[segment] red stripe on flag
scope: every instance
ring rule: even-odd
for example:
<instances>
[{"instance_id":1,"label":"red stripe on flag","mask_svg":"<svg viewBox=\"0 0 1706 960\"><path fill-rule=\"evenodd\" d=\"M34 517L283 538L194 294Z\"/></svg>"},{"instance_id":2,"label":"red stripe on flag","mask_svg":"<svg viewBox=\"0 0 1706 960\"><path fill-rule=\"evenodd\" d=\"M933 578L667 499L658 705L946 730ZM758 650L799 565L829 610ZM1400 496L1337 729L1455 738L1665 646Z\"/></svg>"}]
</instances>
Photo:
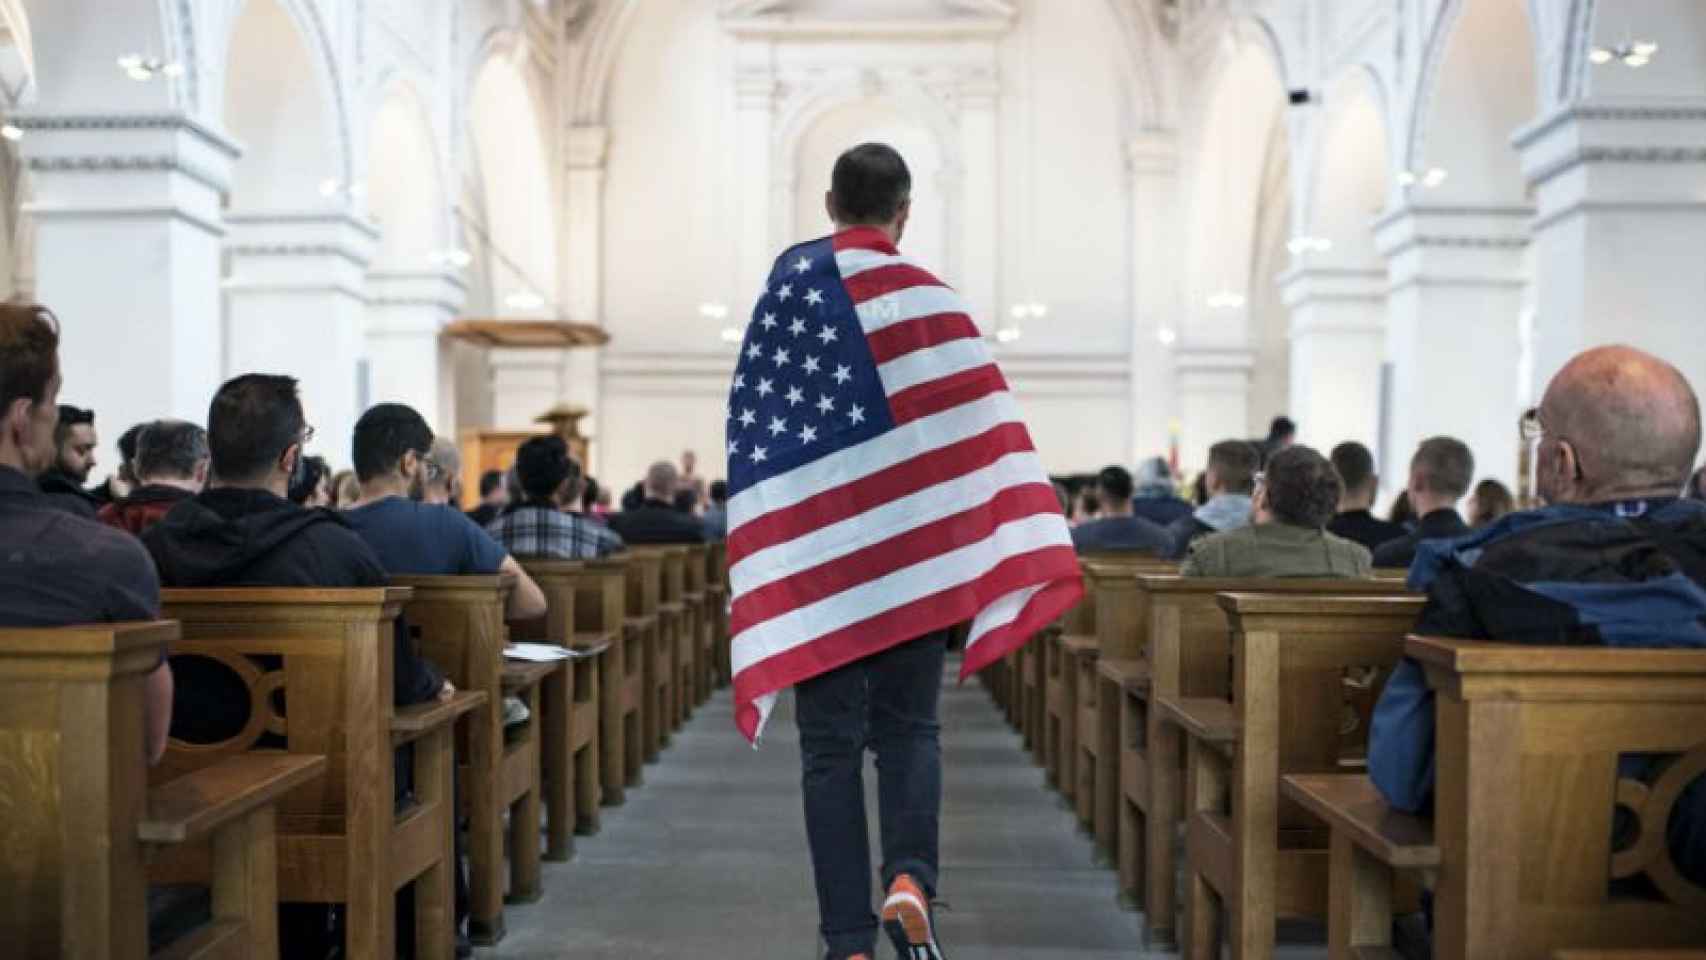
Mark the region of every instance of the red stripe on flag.
<instances>
[{"instance_id":1,"label":"red stripe on flag","mask_svg":"<svg viewBox=\"0 0 1706 960\"><path fill-rule=\"evenodd\" d=\"M910 264L892 264L866 270L844 280L843 282L849 296L856 305L905 289L920 287L944 287L940 280L926 270Z\"/></svg>"},{"instance_id":2,"label":"red stripe on flag","mask_svg":"<svg viewBox=\"0 0 1706 960\"><path fill-rule=\"evenodd\" d=\"M736 635L752 626L869 582L988 538L1001 525L1045 512L1058 512L1059 505L1051 485L1032 483L1000 490L986 502L746 592L735 601L730 612L730 635Z\"/></svg>"},{"instance_id":3,"label":"red stripe on flag","mask_svg":"<svg viewBox=\"0 0 1706 960\"><path fill-rule=\"evenodd\" d=\"M734 676L737 724L749 741L755 737L759 717L755 699L902 643L974 618L987 604L1027 586L1064 580L1079 583L1077 556L1069 546L1048 547L1011 557L978 578L887 611L819 637L747 667Z\"/></svg>"},{"instance_id":4,"label":"red stripe on flag","mask_svg":"<svg viewBox=\"0 0 1706 960\"><path fill-rule=\"evenodd\" d=\"M792 505L762 515L738 527L729 536L727 548L731 565L761 550L861 514L883 504L990 465L1007 454L1035 450L1023 423L1010 422L999 424L982 433L905 460L854 481L824 491Z\"/></svg>"},{"instance_id":5,"label":"red stripe on flag","mask_svg":"<svg viewBox=\"0 0 1706 960\"><path fill-rule=\"evenodd\" d=\"M891 395L889 399L892 415L897 426L950 409L1007 389L1007 384L997 365L992 362L985 365L913 386Z\"/></svg>"},{"instance_id":6,"label":"red stripe on flag","mask_svg":"<svg viewBox=\"0 0 1706 960\"><path fill-rule=\"evenodd\" d=\"M850 249L862 249L871 250L890 256L897 255L898 251L886 233L875 227L853 227L835 234L832 240L832 247L837 252Z\"/></svg>"},{"instance_id":7,"label":"red stripe on flag","mask_svg":"<svg viewBox=\"0 0 1706 960\"><path fill-rule=\"evenodd\" d=\"M962 681L1026 643L1040 630L1078 602L1083 597L1085 590L1081 579L1054 581L1035 594L1012 622L989 631L968 647L962 659L960 677Z\"/></svg>"},{"instance_id":8,"label":"red stripe on flag","mask_svg":"<svg viewBox=\"0 0 1706 960\"><path fill-rule=\"evenodd\" d=\"M980 334L972 320L964 313L945 313L916 318L889 326L869 334L867 338L875 363L880 365L900 356L955 340L979 338Z\"/></svg>"}]
</instances>

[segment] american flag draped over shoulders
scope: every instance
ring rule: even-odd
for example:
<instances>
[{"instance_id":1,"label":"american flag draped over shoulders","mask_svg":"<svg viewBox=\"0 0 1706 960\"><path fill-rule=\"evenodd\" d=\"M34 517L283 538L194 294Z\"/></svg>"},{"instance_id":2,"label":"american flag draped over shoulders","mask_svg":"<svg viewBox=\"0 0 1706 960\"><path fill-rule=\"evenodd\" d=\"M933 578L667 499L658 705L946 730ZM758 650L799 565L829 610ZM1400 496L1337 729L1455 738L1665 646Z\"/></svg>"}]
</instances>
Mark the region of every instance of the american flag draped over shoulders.
<instances>
[{"instance_id":1,"label":"american flag draped over shoulders","mask_svg":"<svg viewBox=\"0 0 1706 960\"><path fill-rule=\"evenodd\" d=\"M927 633L972 620L961 679L1011 652L1080 598L1083 591L1067 525L1013 398L960 297L923 268L901 256L882 231L861 227L792 248L777 261L748 328L730 391L727 432L732 659L738 727L755 741L779 690Z\"/></svg>"}]
</instances>

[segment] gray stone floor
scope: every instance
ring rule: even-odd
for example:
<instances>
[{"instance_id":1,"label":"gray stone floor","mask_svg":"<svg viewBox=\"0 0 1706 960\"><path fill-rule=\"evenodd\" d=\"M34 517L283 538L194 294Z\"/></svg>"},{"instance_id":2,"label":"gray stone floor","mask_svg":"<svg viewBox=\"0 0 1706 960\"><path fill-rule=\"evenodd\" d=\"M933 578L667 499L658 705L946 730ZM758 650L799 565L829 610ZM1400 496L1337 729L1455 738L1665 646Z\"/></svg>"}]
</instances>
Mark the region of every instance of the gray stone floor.
<instances>
[{"instance_id":1,"label":"gray stone floor","mask_svg":"<svg viewBox=\"0 0 1706 960\"><path fill-rule=\"evenodd\" d=\"M817 960L815 904L799 799L797 741L790 700L785 696L759 750L748 748L733 727L731 699L725 689L699 710L620 808L605 810L602 833L578 840L575 860L546 867L544 900L508 909L509 937L481 958L609 960L686 960L699 957ZM1092 864L1092 849L977 683L958 686L949 680L943 695L945 780L942 897L953 907L937 920L944 946L956 960L1127 960L1154 956L1139 949L1139 916L1117 905L1115 874ZM867 766L868 804L875 830L875 770ZM1280 957L1320 957L1320 949L1282 949Z\"/></svg>"}]
</instances>

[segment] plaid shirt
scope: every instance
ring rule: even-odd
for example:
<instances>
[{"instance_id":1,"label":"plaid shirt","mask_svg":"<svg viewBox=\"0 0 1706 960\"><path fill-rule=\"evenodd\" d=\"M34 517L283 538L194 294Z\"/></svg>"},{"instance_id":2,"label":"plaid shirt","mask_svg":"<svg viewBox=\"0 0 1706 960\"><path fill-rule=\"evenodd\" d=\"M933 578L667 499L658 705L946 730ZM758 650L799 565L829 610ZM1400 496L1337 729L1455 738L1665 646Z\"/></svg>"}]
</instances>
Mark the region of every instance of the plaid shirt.
<instances>
[{"instance_id":1,"label":"plaid shirt","mask_svg":"<svg viewBox=\"0 0 1706 960\"><path fill-rule=\"evenodd\" d=\"M485 528L508 552L517 557L575 560L604 557L624 549L625 544L619 536L601 524L583 517L540 506L523 505L502 514Z\"/></svg>"}]
</instances>

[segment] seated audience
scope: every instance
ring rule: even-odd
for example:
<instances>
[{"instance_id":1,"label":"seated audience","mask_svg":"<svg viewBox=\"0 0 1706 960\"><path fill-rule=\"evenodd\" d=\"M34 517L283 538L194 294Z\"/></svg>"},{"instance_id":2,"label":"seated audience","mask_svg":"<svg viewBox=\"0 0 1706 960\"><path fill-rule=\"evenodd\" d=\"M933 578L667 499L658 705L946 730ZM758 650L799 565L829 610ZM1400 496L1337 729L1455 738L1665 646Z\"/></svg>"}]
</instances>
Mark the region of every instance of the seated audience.
<instances>
[{"instance_id":1,"label":"seated audience","mask_svg":"<svg viewBox=\"0 0 1706 960\"><path fill-rule=\"evenodd\" d=\"M462 478L460 453L455 443L444 437L435 437L425 461L425 478L419 499L429 504L454 506L461 495ZM364 499L368 499L364 487ZM358 467L358 480L361 473Z\"/></svg>"},{"instance_id":2,"label":"seated audience","mask_svg":"<svg viewBox=\"0 0 1706 960\"><path fill-rule=\"evenodd\" d=\"M1270 429L1266 438L1250 441L1257 449L1261 464L1265 465L1271 456L1293 444L1296 436L1296 424L1287 416L1281 415L1273 418L1270 423Z\"/></svg>"},{"instance_id":3,"label":"seated audience","mask_svg":"<svg viewBox=\"0 0 1706 960\"><path fill-rule=\"evenodd\" d=\"M601 509L600 504L608 502L608 493L600 485L596 479L587 475L584 479L584 487L579 502L575 507L574 511L584 516L595 519L601 518L605 510Z\"/></svg>"},{"instance_id":4,"label":"seated audience","mask_svg":"<svg viewBox=\"0 0 1706 960\"><path fill-rule=\"evenodd\" d=\"M710 483L708 490L709 506L701 517L701 523L707 541L722 541L727 539L727 514L728 486L725 480L717 480Z\"/></svg>"},{"instance_id":5,"label":"seated audience","mask_svg":"<svg viewBox=\"0 0 1706 960\"><path fill-rule=\"evenodd\" d=\"M1077 525L1071 532L1074 549L1079 553L1104 552L1139 552L1163 558L1171 550L1172 542L1165 529L1150 521L1133 515L1133 485L1131 475L1122 467L1114 465L1103 469L1098 476L1097 485L1103 512L1100 518Z\"/></svg>"},{"instance_id":6,"label":"seated audience","mask_svg":"<svg viewBox=\"0 0 1706 960\"><path fill-rule=\"evenodd\" d=\"M1074 508L1069 517L1074 526L1092 521L1101 516L1102 506L1092 479L1080 480L1074 500Z\"/></svg>"},{"instance_id":7,"label":"seated audience","mask_svg":"<svg viewBox=\"0 0 1706 960\"><path fill-rule=\"evenodd\" d=\"M480 504L467 514L470 520L483 529L493 521L509 502L509 491L505 481L504 472L499 470L488 470L482 474L480 481Z\"/></svg>"},{"instance_id":8,"label":"seated audience","mask_svg":"<svg viewBox=\"0 0 1706 960\"><path fill-rule=\"evenodd\" d=\"M1199 538L1192 546L1180 570L1183 576L1216 577L1367 577L1371 570L1370 556L1366 548L1325 531L1334 515L1342 493L1340 479L1330 463L1310 447L1292 444L1272 455L1262 480L1256 487L1252 505L1253 523Z\"/></svg>"},{"instance_id":9,"label":"seated audience","mask_svg":"<svg viewBox=\"0 0 1706 960\"><path fill-rule=\"evenodd\" d=\"M624 492L621 498L620 504L622 511L631 511L639 508L645 502L645 491L643 481Z\"/></svg>"},{"instance_id":10,"label":"seated audience","mask_svg":"<svg viewBox=\"0 0 1706 960\"><path fill-rule=\"evenodd\" d=\"M1511 491L1499 480L1488 478L1477 484L1470 498L1469 519L1470 527L1481 528L1516 510L1515 499Z\"/></svg>"},{"instance_id":11,"label":"seated audience","mask_svg":"<svg viewBox=\"0 0 1706 960\"><path fill-rule=\"evenodd\" d=\"M1680 372L1664 361L1630 347L1595 348L1575 357L1553 378L1540 405L1524 416L1523 436L1536 444L1537 489L1545 508L1512 514L1463 539L1425 543L1410 573L1410 584L1429 596L1416 628L1418 633L1543 645L1603 645L1617 647L1706 647L1706 505L1679 498L1701 442L1698 398ZM1428 808L1434 788L1435 700L1418 665L1406 659L1395 669L1378 703L1370 730L1369 774L1390 805L1409 812ZM1691 882L1706 885L1706 786L1696 779L1675 807L1667 835L1672 859ZM1649 781L1663 761L1627 756L1621 774Z\"/></svg>"},{"instance_id":12,"label":"seated audience","mask_svg":"<svg viewBox=\"0 0 1706 960\"><path fill-rule=\"evenodd\" d=\"M133 425L121 434L117 442L121 461L116 471L90 492L97 502L103 506L125 497L138 485L135 473L135 461L138 437L148 423L139 423Z\"/></svg>"},{"instance_id":13,"label":"seated audience","mask_svg":"<svg viewBox=\"0 0 1706 960\"><path fill-rule=\"evenodd\" d=\"M1159 457L1152 457L1140 463L1134 481L1136 487L1132 504L1134 516L1165 527L1192 513L1192 504L1177 496L1173 472L1166 459Z\"/></svg>"},{"instance_id":14,"label":"seated audience","mask_svg":"<svg viewBox=\"0 0 1706 960\"><path fill-rule=\"evenodd\" d=\"M164 518L179 502L194 496L205 487L209 468L209 450L206 432L198 425L182 421L160 420L146 425L139 437L134 457L137 486L124 498L103 507L98 514L100 521L139 536Z\"/></svg>"},{"instance_id":15,"label":"seated audience","mask_svg":"<svg viewBox=\"0 0 1706 960\"><path fill-rule=\"evenodd\" d=\"M332 509L339 510L346 509L360 499L360 489L354 470L342 470L335 473L331 481L332 491Z\"/></svg>"},{"instance_id":16,"label":"seated audience","mask_svg":"<svg viewBox=\"0 0 1706 960\"><path fill-rule=\"evenodd\" d=\"M302 457L301 465L292 476L286 498L298 505L313 509L329 507L332 501L331 472L329 465L323 457L315 456Z\"/></svg>"},{"instance_id":17,"label":"seated audience","mask_svg":"<svg viewBox=\"0 0 1706 960\"><path fill-rule=\"evenodd\" d=\"M314 430L305 421L294 377L248 374L226 382L214 396L207 419L211 466L208 489L178 504L142 537L167 587L275 586L280 587L378 587L388 583L387 572L369 547L338 513L303 509L285 499L288 483ZM248 691L225 668L190 657L178 666L181 693L173 721L173 734L198 743L218 742L240 732L248 714ZM455 691L399 634L394 664L394 693L397 705L413 705Z\"/></svg>"},{"instance_id":18,"label":"seated audience","mask_svg":"<svg viewBox=\"0 0 1706 960\"><path fill-rule=\"evenodd\" d=\"M1383 544L1374 550L1374 563L1379 568L1408 568L1415 557L1418 545L1423 541L1461 536L1470 529L1456 510L1456 505L1468 491L1474 472L1474 458L1467 446L1457 439L1443 436L1424 440L1413 457L1406 491L1410 503L1418 518L1413 530L1404 536Z\"/></svg>"},{"instance_id":19,"label":"seated audience","mask_svg":"<svg viewBox=\"0 0 1706 960\"><path fill-rule=\"evenodd\" d=\"M672 505L672 498L679 487L679 478L675 466L665 460L651 465L642 484L643 496L639 506L607 517L608 526L628 544L676 544L705 542L705 533L698 519L690 514L682 513Z\"/></svg>"},{"instance_id":20,"label":"seated audience","mask_svg":"<svg viewBox=\"0 0 1706 960\"><path fill-rule=\"evenodd\" d=\"M510 619L533 619L546 614L546 599L538 586L492 537L457 510L416 497L429 484L427 465L436 445L429 425L415 410L403 404L380 404L366 411L354 427L352 453L363 497L342 515L370 547L388 573L426 575L473 575L505 573L517 578L507 611Z\"/></svg>"},{"instance_id":21,"label":"seated audience","mask_svg":"<svg viewBox=\"0 0 1706 960\"><path fill-rule=\"evenodd\" d=\"M686 450L681 455L680 468L677 491L688 491L691 495L691 501L686 512L697 512L706 500L707 488L706 481L696 473L697 459L696 451Z\"/></svg>"},{"instance_id":22,"label":"seated audience","mask_svg":"<svg viewBox=\"0 0 1706 960\"><path fill-rule=\"evenodd\" d=\"M623 550L623 540L602 525L587 518L565 512L565 505L576 502L580 492L581 471L561 437L545 436L527 440L517 451L514 471L521 486L524 497L509 504L501 515L488 526L486 531L511 553L517 557L571 560L599 558Z\"/></svg>"},{"instance_id":23,"label":"seated audience","mask_svg":"<svg viewBox=\"0 0 1706 960\"><path fill-rule=\"evenodd\" d=\"M1183 558L1194 541L1205 535L1242 528L1251 522L1251 496L1259 466L1259 453L1254 445L1240 440L1227 440L1212 445L1203 481L1207 500L1190 515L1174 522L1167 530L1172 542L1171 560Z\"/></svg>"},{"instance_id":24,"label":"seated audience","mask_svg":"<svg viewBox=\"0 0 1706 960\"><path fill-rule=\"evenodd\" d=\"M97 436L94 423L95 415L92 411L61 403L58 408L55 438L55 456L51 465L38 476L37 482L53 506L92 520L100 505L94 495L83 487L96 463Z\"/></svg>"},{"instance_id":25,"label":"seated audience","mask_svg":"<svg viewBox=\"0 0 1706 960\"><path fill-rule=\"evenodd\" d=\"M57 399L62 382L57 357L59 337L56 320L43 306L13 302L0 304L0 627L50 627L101 622L145 621L159 618L159 580L146 552L131 536L57 508L35 479L56 462L59 435ZM146 745L151 763L165 752L173 698L173 672L163 659L145 680Z\"/></svg>"},{"instance_id":26,"label":"seated audience","mask_svg":"<svg viewBox=\"0 0 1706 960\"><path fill-rule=\"evenodd\" d=\"M1327 528L1331 533L1360 544L1371 551L1389 541L1405 536L1408 531L1402 526L1377 519L1370 511L1379 487L1372 454L1365 445L1353 441L1339 444L1332 452L1330 459L1344 487L1337 514Z\"/></svg>"},{"instance_id":27,"label":"seated audience","mask_svg":"<svg viewBox=\"0 0 1706 960\"><path fill-rule=\"evenodd\" d=\"M1406 531L1413 530L1416 523L1416 516L1409 497L1408 491L1401 491L1395 498L1388 514L1389 521L1405 528Z\"/></svg>"},{"instance_id":28,"label":"seated audience","mask_svg":"<svg viewBox=\"0 0 1706 960\"><path fill-rule=\"evenodd\" d=\"M672 506L679 513L690 515L695 514L699 498L695 492L689 489L678 489L674 496Z\"/></svg>"}]
</instances>

